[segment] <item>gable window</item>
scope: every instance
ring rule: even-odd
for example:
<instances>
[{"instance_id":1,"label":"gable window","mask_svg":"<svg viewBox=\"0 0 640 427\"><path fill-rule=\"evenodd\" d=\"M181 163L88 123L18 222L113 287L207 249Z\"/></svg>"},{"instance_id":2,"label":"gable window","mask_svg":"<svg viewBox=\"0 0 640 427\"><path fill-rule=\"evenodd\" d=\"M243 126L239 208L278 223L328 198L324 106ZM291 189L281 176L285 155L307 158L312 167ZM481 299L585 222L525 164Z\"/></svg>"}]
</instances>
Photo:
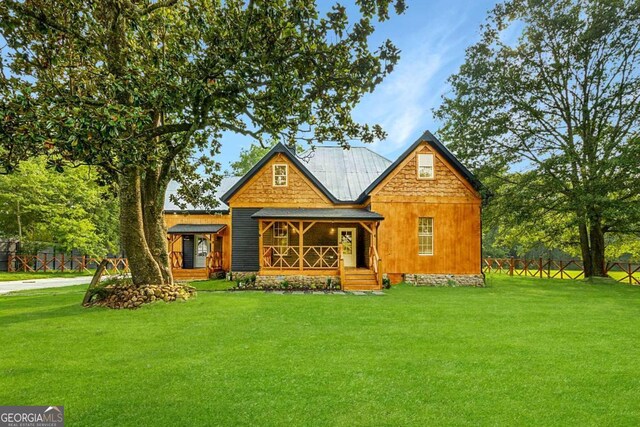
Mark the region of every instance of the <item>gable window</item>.
<instances>
[{"instance_id":1,"label":"gable window","mask_svg":"<svg viewBox=\"0 0 640 427\"><path fill-rule=\"evenodd\" d=\"M275 222L273 228L273 239L276 250L279 255L285 255L288 250L289 243L289 239L288 226L286 222Z\"/></svg>"},{"instance_id":2,"label":"gable window","mask_svg":"<svg viewBox=\"0 0 640 427\"><path fill-rule=\"evenodd\" d=\"M273 187L283 187L287 186L288 164L273 164Z\"/></svg>"},{"instance_id":3,"label":"gable window","mask_svg":"<svg viewBox=\"0 0 640 427\"><path fill-rule=\"evenodd\" d=\"M434 179L434 167L433 163L434 161L433 154L418 154L418 179Z\"/></svg>"},{"instance_id":4,"label":"gable window","mask_svg":"<svg viewBox=\"0 0 640 427\"><path fill-rule=\"evenodd\" d=\"M419 255L433 255L433 218L427 217L420 217L418 224L418 237Z\"/></svg>"}]
</instances>

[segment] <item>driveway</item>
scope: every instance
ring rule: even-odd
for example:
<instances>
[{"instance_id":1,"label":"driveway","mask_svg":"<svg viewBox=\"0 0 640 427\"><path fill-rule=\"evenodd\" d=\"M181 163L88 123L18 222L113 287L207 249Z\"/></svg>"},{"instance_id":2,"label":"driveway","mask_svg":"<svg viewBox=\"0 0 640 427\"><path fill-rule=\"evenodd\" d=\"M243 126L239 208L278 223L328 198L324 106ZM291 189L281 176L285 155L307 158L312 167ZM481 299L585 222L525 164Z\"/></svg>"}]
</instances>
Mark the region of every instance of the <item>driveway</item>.
<instances>
[{"instance_id":1,"label":"driveway","mask_svg":"<svg viewBox=\"0 0 640 427\"><path fill-rule=\"evenodd\" d=\"M48 288L61 287L74 285L89 284L93 276L85 276L81 277L61 278L33 279L0 282L0 294L4 294L15 291Z\"/></svg>"}]
</instances>

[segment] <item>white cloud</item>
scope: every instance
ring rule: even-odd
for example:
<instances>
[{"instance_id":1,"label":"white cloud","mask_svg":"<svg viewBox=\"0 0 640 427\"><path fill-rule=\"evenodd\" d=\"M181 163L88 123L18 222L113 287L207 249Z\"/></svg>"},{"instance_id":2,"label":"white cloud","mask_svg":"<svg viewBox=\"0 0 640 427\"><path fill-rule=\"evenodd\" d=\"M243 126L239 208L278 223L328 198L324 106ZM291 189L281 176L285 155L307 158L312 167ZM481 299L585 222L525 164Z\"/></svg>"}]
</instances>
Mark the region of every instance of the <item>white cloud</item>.
<instances>
[{"instance_id":1,"label":"white cloud","mask_svg":"<svg viewBox=\"0 0 640 427\"><path fill-rule=\"evenodd\" d=\"M461 17L453 27L430 28L427 32L424 27L415 30L420 31L399 45L402 50L400 60L395 69L376 89L373 93L366 96L355 110L355 117L359 122L381 124L388 135L386 140L372 144L374 149L382 154L394 154L409 146L426 128L436 131L431 109L439 104L441 95L446 89L446 78L457 69L460 60L464 55L464 47L468 42L468 33L461 37L460 28L466 20Z\"/></svg>"}]
</instances>

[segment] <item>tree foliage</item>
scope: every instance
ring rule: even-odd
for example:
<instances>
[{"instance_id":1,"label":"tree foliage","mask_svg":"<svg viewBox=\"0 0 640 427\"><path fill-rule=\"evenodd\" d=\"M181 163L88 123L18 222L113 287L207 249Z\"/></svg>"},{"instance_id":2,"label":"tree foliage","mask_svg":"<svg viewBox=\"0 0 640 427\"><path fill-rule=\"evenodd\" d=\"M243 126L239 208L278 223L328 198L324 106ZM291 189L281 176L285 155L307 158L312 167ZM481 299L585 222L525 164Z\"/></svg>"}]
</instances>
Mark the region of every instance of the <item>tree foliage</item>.
<instances>
[{"instance_id":1,"label":"tree foliage","mask_svg":"<svg viewBox=\"0 0 640 427\"><path fill-rule=\"evenodd\" d=\"M59 173L45 167L45 159L37 158L32 160L22 162L16 173L8 175L0 175L0 231L5 238L18 238L23 250L33 252L44 247L53 247L57 250L70 253L73 249L96 257L118 252L118 208L116 199L108 187L96 185L95 172L87 167L71 168Z\"/></svg>"},{"instance_id":2,"label":"tree foliage","mask_svg":"<svg viewBox=\"0 0 640 427\"><path fill-rule=\"evenodd\" d=\"M637 233L640 229L640 167L640 2L629 0L511 0L497 6L484 26L481 41L467 49L466 59L459 72L451 77L452 93L435 113L444 123L441 133L454 144L453 149L475 168L479 176L491 184L495 197L488 213L489 225L501 223L528 229L550 239L561 239L579 245L587 276L603 274L606 233ZM508 35L519 34L514 42Z\"/></svg>"},{"instance_id":3,"label":"tree foliage","mask_svg":"<svg viewBox=\"0 0 640 427\"><path fill-rule=\"evenodd\" d=\"M273 140L271 143L265 146L258 144L253 144L248 148L242 148L239 157L235 162L231 162L230 167L229 175L234 176L243 176L256 164L262 159L275 144Z\"/></svg>"},{"instance_id":4,"label":"tree foliage","mask_svg":"<svg viewBox=\"0 0 640 427\"><path fill-rule=\"evenodd\" d=\"M273 138L288 141L321 142L331 140L346 146L354 139L369 141L385 136L380 126L355 123L350 113L363 95L371 91L392 70L400 55L390 40L373 49L368 45L376 21L388 20L392 6L398 14L404 10L403 0L357 0L359 15L350 20L345 7L337 3L323 16L313 0L163 0L151 1L107 0L93 3L80 0L6 0L0 3L0 32L7 42L3 64L10 72L0 75L0 133L1 167L9 172L20 158L44 151L51 165L59 169L72 162L98 166L105 180L115 182L119 190L122 244L129 257L133 280L136 284L171 282L162 212L165 188L172 178L189 187L189 193L206 195L217 186L219 166L215 160L222 132L229 131L248 136L260 142ZM201 180L196 170L201 167L209 176ZM213 197L203 197L203 204L214 204Z\"/></svg>"}]
</instances>

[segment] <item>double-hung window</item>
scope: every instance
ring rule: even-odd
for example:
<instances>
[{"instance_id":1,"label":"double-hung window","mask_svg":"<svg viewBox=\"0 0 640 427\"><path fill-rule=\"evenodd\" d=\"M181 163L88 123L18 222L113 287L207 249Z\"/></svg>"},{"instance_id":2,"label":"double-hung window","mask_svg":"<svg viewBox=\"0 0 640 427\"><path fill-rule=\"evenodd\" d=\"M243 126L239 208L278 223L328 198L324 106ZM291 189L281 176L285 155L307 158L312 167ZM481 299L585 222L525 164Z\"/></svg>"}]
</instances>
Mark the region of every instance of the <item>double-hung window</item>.
<instances>
[{"instance_id":1,"label":"double-hung window","mask_svg":"<svg viewBox=\"0 0 640 427\"><path fill-rule=\"evenodd\" d=\"M419 255L433 255L433 218L427 217L420 217L418 223L418 249Z\"/></svg>"},{"instance_id":2,"label":"double-hung window","mask_svg":"<svg viewBox=\"0 0 640 427\"><path fill-rule=\"evenodd\" d=\"M286 255L288 251L289 243L289 237L288 226L286 222L275 222L273 229L273 234L274 246L276 247L276 251L278 255Z\"/></svg>"},{"instance_id":3,"label":"double-hung window","mask_svg":"<svg viewBox=\"0 0 640 427\"><path fill-rule=\"evenodd\" d=\"M434 179L434 158L433 154L418 154L418 179Z\"/></svg>"},{"instance_id":4,"label":"double-hung window","mask_svg":"<svg viewBox=\"0 0 640 427\"><path fill-rule=\"evenodd\" d=\"M286 187L288 180L287 174L288 175L288 164L273 164L273 187Z\"/></svg>"}]
</instances>

